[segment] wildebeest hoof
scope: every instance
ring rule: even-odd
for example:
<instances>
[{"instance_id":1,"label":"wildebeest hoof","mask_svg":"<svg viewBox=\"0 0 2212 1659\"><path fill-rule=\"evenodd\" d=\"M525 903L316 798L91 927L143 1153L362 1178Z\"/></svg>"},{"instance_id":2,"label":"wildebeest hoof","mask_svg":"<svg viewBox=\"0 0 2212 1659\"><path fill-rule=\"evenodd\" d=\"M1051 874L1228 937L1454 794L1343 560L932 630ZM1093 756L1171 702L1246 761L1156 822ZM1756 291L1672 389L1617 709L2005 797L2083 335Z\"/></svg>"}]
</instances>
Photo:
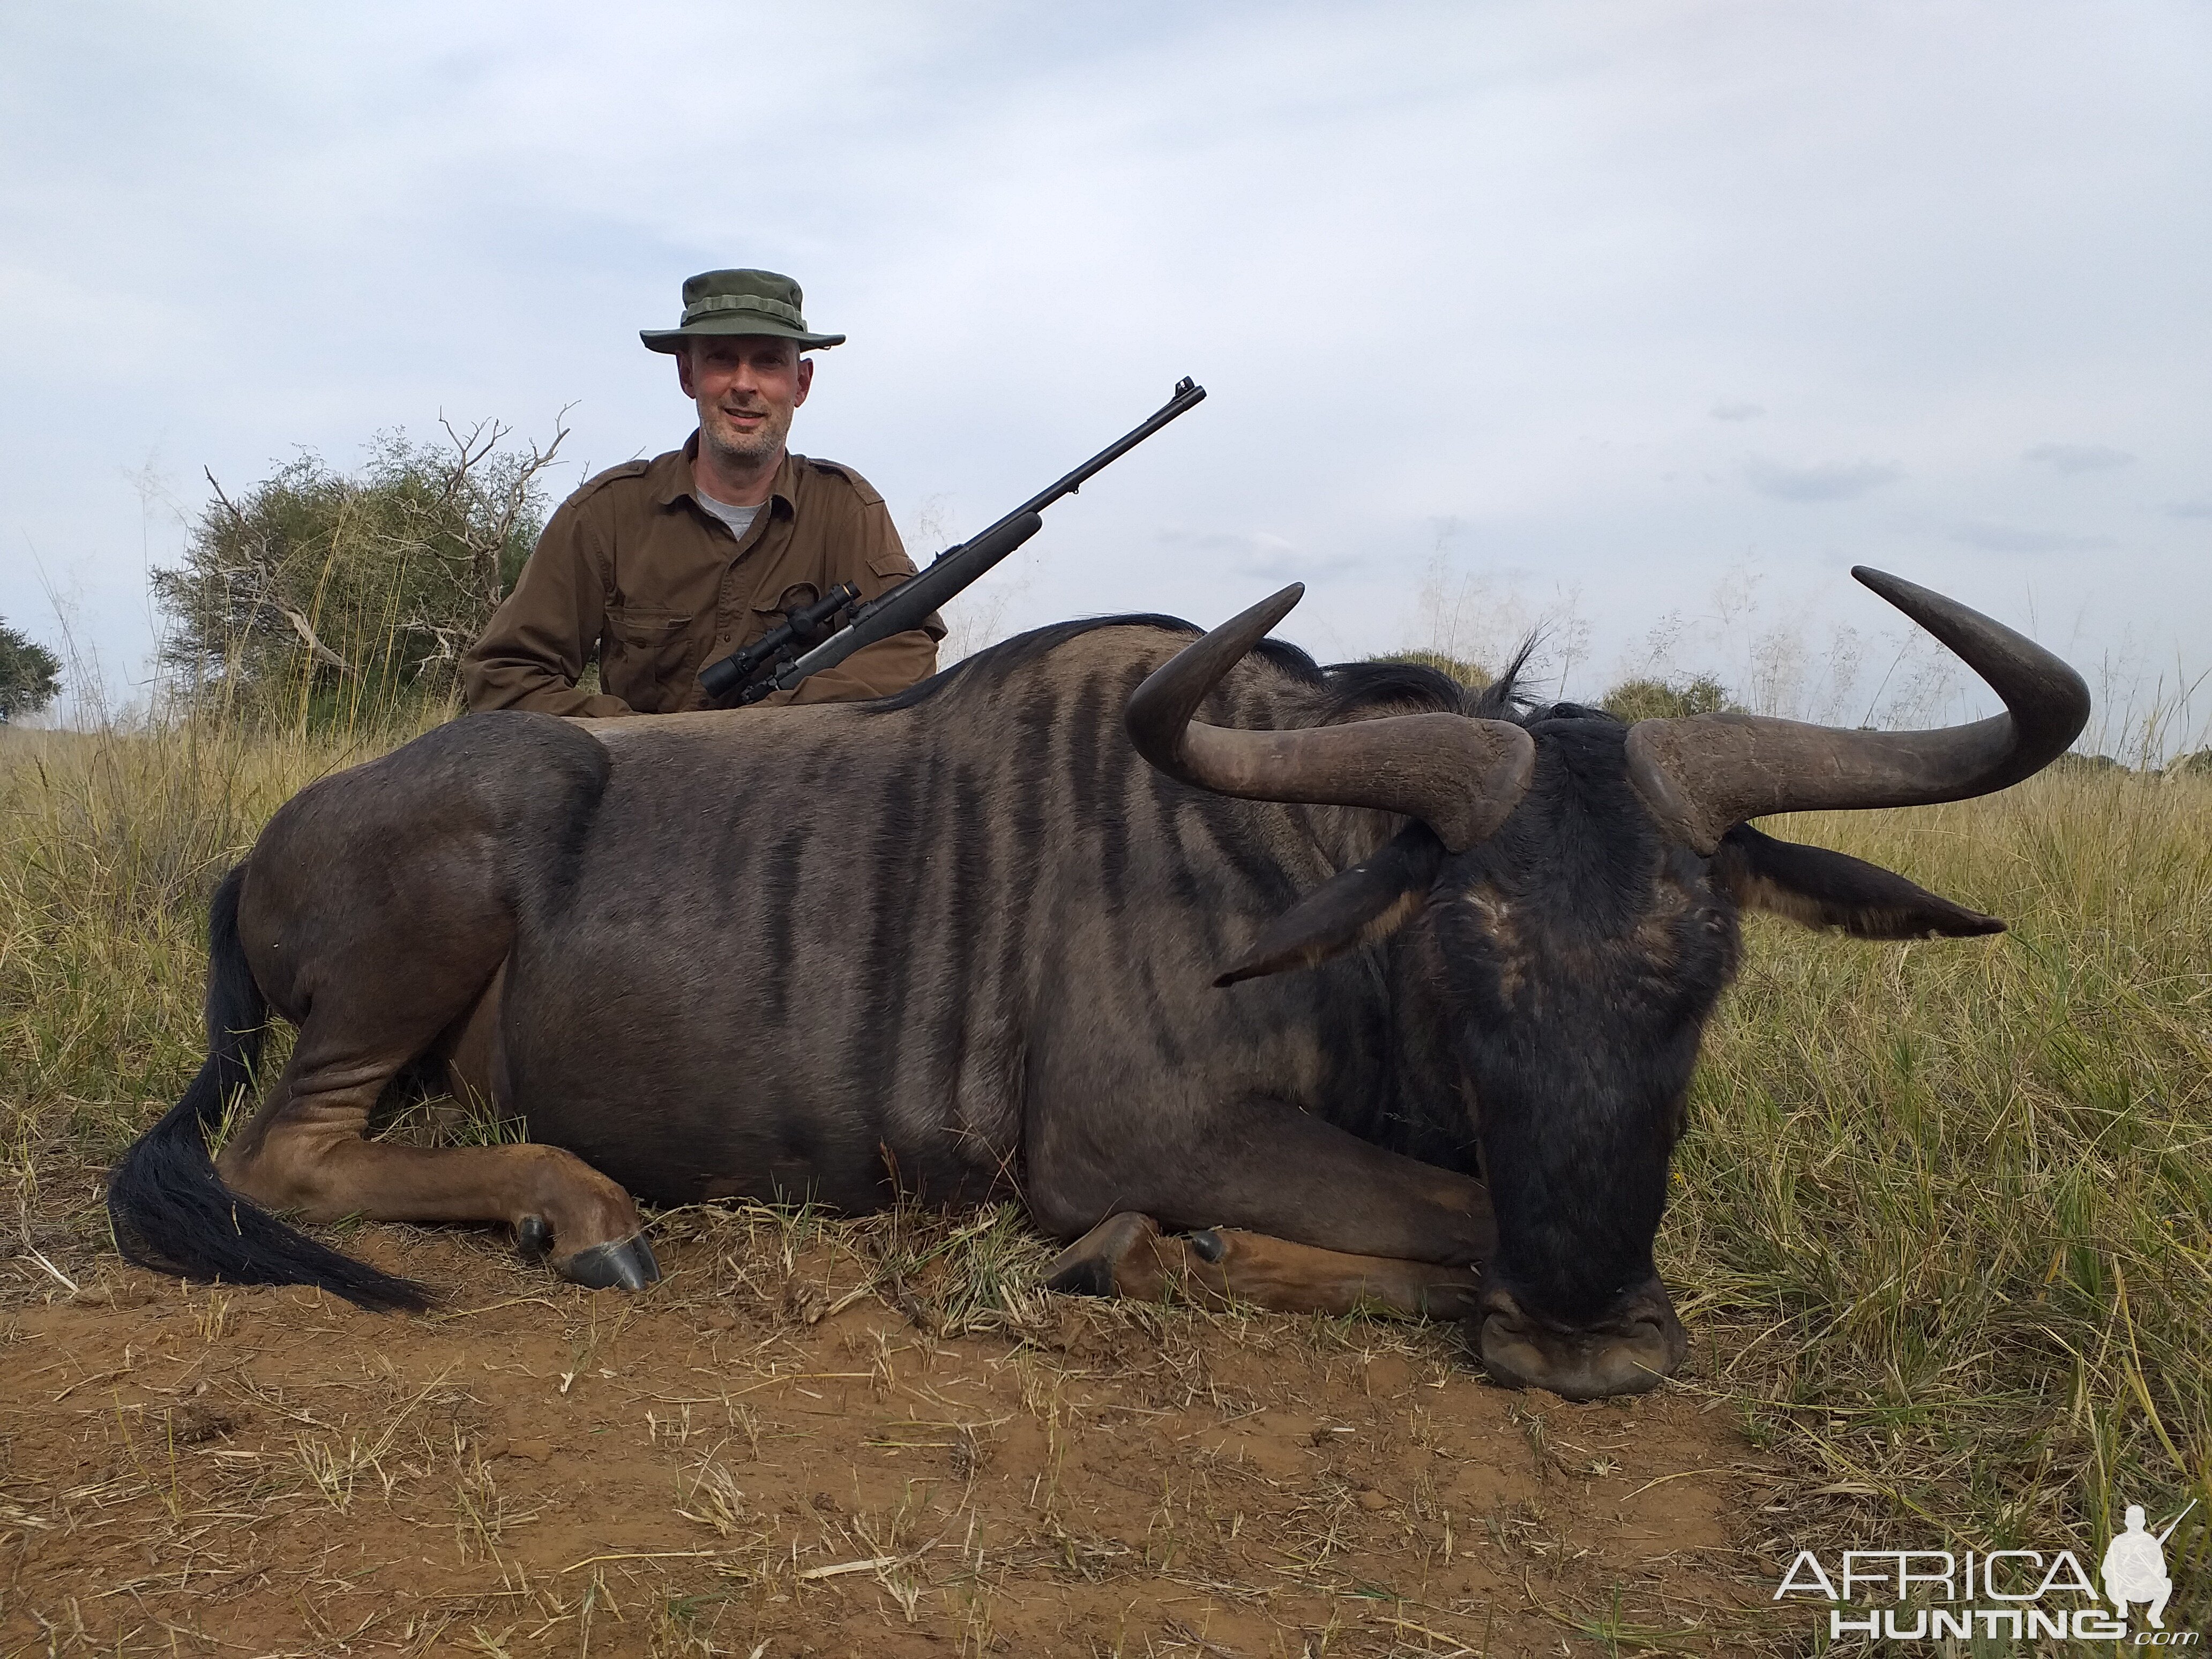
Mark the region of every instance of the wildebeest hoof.
<instances>
[{"instance_id":1,"label":"wildebeest hoof","mask_svg":"<svg viewBox=\"0 0 2212 1659\"><path fill-rule=\"evenodd\" d=\"M656 1259L644 1234L640 1233L625 1239L591 1246L554 1265L558 1273L574 1282L593 1289L615 1288L641 1291L661 1277Z\"/></svg>"},{"instance_id":2,"label":"wildebeest hoof","mask_svg":"<svg viewBox=\"0 0 2212 1659\"><path fill-rule=\"evenodd\" d=\"M1228 1244L1218 1231L1210 1228L1188 1235L1187 1243L1202 1260L1210 1264L1218 1264L1227 1255Z\"/></svg>"},{"instance_id":3,"label":"wildebeest hoof","mask_svg":"<svg viewBox=\"0 0 2212 1659\"><path fill-rule=\"evenodd\" d=\"M1053 1292L1072 1295L1109 1297L1114 1294L1115 1285L1112 1263L1103 1259L1092 1258L1074 1261L1057 1269L1045 1280L1045 1288Z\"/></svg>"},{"instance_id":4,"label":"wildebeest hoof","mask_svg":"<svg viewBox=\"0 0 2212 1659\"><path fill-rule=\"evenodd\" d=\"M545 1256L551 1243L551 1230L542 1217L530 1215L523 1218L514 1229L516 1247L522 1260L527 1263L536 1263Z\"/></svg>"},{"instance_id":5,"label":"wildebeest hoof","mask_svg":"<svg viewBox=\"0 0 2212 1659\"><path fill-rule=\"evenodd\" d=\"M1048 1290L1065 1294L1111 1296L1131 1288L1120 1281L1117 1271L1139 1246L1158 1237L1158 1226L1147 1214L1127 1211L1109 1217L1066 1249L1050 1267L1044 1283Z\"/></svg>"}]
</instances>

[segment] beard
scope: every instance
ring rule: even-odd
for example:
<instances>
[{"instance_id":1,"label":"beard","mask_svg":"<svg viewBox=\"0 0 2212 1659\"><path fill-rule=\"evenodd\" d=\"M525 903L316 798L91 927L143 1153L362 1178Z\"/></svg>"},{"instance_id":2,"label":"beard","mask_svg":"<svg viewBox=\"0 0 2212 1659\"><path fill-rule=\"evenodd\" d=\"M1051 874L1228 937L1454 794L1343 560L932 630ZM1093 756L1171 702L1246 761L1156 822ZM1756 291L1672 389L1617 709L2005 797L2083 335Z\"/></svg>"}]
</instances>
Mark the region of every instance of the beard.
<instances>
[{"instance_id":1,"label":"beard","mask_svg":"<svg viewBox=\"0 0 2212 1659\"><path fill-rule=\"evenodd\" d=\"M720 462L744 471L776 459L787 441L793 411L769 406L764 411L766 417L757 429L745 433L726 416L718 405L702 405L701 413L702 439Z\"/></svg>"}]
</instances>

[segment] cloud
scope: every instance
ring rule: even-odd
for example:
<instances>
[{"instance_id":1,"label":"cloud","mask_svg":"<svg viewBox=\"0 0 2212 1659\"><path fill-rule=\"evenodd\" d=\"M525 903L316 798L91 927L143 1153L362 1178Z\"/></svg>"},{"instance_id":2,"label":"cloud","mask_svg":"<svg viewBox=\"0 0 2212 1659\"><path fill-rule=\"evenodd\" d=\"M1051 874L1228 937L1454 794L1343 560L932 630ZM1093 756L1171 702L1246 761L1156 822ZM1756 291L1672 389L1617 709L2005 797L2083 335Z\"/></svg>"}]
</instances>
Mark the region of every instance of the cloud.
<instances>
[{"instance_id":1,"label":"cloud","mask_svg":"<svg viewBox=\"0 0 2212 1659\"><path fill-rule=\"evenodd\" d=\"M2164 509L2168 515L2175 518L2193 520L2212 518L2212 496L2203 496L2191 500L2168 503Z\"/></svg>"},{"instance_id":2,"label":"cloud","mask_svg":"<svg viewBox=\"0 0 2212 1659\"><path fill-rule=\"evenodd\" d=\"M1765 413L1764 406L1744 400L1723 398L1711 404L1709 413L1712 418L1727 422L1743 422L1759 418Z\"/></svg>"},{"instance_id":3,"label":"cloud","mask_svg":"<svg viewBox=\"0 0 2212 1659\"><path fill-rule=\"evenodd\" d=\"M1364 562L1357 554L1315 552L1304 550L1285 538L1268 532L1191 532L1172 527L1160 532L1158 539L1168 544L1189 547L1203 552L1230 556L1232 566L1239 574L1281 581L1319 579L1357 568Z\"/></svg>"},{"instance_id":4,"label":"cloud","mask_svg":"<svg viewBox=\"0 0 2212 1659\"><path fill-rule=\"evenodd\" d=\"M2116 544L2108 537L2034 530L1990 523L1977 523L1962 526L1952 532L1953 540L1983 550L2009 553L2086 552L2109 549Z\"/></svg>"},{"instance_id":5,"label":"cloud","mask_svg":"<svg viewBox=\"0 0 2212 1659\"><path fill-rule=\"evenodd\" d=\"M2131 464L2136 458L2132 453L2106 446L2045 442L2033 446L2023 453L2022 459L2028 463L2043 465L2063 476L2110 470Z\"/></svg>"},{"instance_id":6,"label":"cloud","mask_svg":"<svg viewBox=\"0 0 2212 1659\"><path fill-rule=\"evenodd\" d=\"M1855 499L1902 476L1902 470L1895 465L1867 461L1794 466L1755 456L1746 462L1742 472L1752 488L1759 493L1779 499L1797 501L1822 501Z\"/></svg>"}]
</instances>

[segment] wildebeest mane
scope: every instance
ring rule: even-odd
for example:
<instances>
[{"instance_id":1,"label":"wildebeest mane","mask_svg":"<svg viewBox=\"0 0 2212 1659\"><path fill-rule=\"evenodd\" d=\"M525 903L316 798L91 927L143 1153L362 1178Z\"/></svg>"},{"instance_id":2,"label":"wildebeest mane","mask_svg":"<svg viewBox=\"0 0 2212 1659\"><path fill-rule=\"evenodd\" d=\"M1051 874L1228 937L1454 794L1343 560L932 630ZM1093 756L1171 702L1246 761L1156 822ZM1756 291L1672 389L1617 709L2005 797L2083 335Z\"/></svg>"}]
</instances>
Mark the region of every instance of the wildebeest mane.
<instances>
[{"instance_id":1,"label":"wildebeest mane","mask_svg":"<svg viewBox=\"0 0 2212 1659\"><path fill-rule=\"evenodd\" d=\"M1534 717L1532 701L1519 690L1519 680L1537 641L1532 635L1498 678L1478 690L1432 666L1401 660L1370 661L1334 665L1322 671L1330 696L1325 718L1333 721L1380 709L1406 712L1449 712L1479 718L1525 721Z\"/></svg>"}]
</instances>

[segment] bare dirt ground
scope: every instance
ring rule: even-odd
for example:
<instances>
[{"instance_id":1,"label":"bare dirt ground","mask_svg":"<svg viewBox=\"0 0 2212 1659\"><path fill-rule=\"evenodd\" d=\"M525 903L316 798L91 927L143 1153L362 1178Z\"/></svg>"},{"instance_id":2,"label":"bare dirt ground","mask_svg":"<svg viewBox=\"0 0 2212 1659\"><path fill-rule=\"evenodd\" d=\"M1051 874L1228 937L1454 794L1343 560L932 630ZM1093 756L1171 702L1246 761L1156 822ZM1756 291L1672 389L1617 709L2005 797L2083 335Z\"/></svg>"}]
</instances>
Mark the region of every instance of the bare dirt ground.
<instances>
[{"instance_id":1,"label":"bare dirt ground","mask_svg":"<svg viewBox=\"0 0 2212 1659\"><path fill-rule=\"evenodd\" d=\"M763 1210L665 1214L655 1224L666 1281L642 1297L580 1291L518 1263L491 1235L362 1227L347 1248L431 1283L444 1300L427 1318L370 1316L311 1291L186 1287L101 1256L53 1263L81 1289L18 1281L0 1313L0 1653L82 1654L728 1655L1282 1656L1737 1651L1796 1644L1765 1613L1774 1566L1753 1542L1794 1484L1744 1440L1735 1413L1695 1387L1589 1407L1494 1389L1469 1370L1450 1330L1052 1297L1033 1289L1043 1251L1009 1212L826 1224Z\"/></svg>"}]
</instances>

